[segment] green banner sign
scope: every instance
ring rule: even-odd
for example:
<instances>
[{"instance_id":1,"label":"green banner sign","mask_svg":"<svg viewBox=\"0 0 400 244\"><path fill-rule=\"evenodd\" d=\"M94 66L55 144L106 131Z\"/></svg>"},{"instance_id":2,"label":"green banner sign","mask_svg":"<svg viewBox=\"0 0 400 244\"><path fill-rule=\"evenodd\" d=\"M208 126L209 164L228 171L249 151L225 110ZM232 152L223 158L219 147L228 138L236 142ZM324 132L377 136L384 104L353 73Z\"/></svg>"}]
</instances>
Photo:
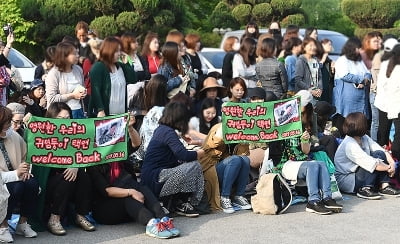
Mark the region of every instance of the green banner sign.
<instances>
[{"instance_id":1,"label":"green banner sign","mask_svg":"<svg viewBox=\"0 0 400 244\"><path fill-rule=\"evenodd\" d=\"M101 118L79 119L53 119L33 116L29 121L26 131L27 137L28 152L26 162L42 166L61 168L83 167L123 160L127 159L127 126L128 114L120 114L122 115L110 116Z\"/></svg>"},{"instance_id":2,"label":"green banner sign","mask_svg":"<svg viewBox=\"0 0 400 244\"><path fill-rule=\"evenodd\" d=\"M226 143L253 142L266 142L285 139L293 137L299 137L302 133L302 129L300 103L300 97L295 97L289 99L269 102L255 103L237 103L229 102L224 104L222 108L222 120L223 138Z\"/></svg>"}]
</instances>

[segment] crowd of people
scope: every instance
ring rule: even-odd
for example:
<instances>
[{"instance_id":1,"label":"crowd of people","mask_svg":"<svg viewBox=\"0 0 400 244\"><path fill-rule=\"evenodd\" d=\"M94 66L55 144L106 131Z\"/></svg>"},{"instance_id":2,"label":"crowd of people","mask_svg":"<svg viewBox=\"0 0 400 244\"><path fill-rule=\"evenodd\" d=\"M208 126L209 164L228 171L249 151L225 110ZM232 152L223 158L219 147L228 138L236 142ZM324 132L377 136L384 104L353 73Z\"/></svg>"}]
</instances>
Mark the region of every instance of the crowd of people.
<instances>
[{"instance_id":1,"label":"crowd of people","mask_svg":"<svg viewBox=\"0 0 400 244\"><path fill-rule=\"evenodd\" d=\"M37 68L29 89L23 88L19 77L7 58L14 40L13 33L8 34L6 46L1 42L0 67L0 173L0 214L0 242L13 242L8 225L11 215L17 211L19 218L15 233L30 238L46 227L53 235L66 235L65 224L74 223L86 231L95 231L95 222L102 224L116 224L133 221L143 224L147 235L158 238L177 237L181 233L174 225L171 216L178 215L193 217L220 210L228 214L253 208L249 200L265 157L273 162L273 171L281 173L293 188L293 193L306 198L306 211L324 215L342 211L343 206L335 201L331 187L331 176L335 176L340 190L367 199L379 199L383 196L400 196L400 191L393 183L396 177L396 159L400 159L400 108L394 105L399 99L400 86L396 79L400 71L400 45L395 37L372 31L361 40L353 36L344 44L341 55L335 62L328 57L333 47L330 39L318 40L318 29L307 28L304 36L300 36L298 27L290 24L282 34L279 22L271 23L268 32L261 34L255 22L249 22L242 38L228 37L223 45L226 52L221 73L208 71L200 55L201 37L194 33L185 34L173 29L164 39L152 32L147 33L140 48L138 37L131 33L99 39L86 23L82 21L75 26L76 37L66 36L57 45L48 47L45 52L45 59ZM125 161L108 163L85 168L46 168L26 163L27 147L24 130L31 116L59 119L72 119L95 118L127 113L131 114L127 125L129 158ZM282 100L293 96L300 96L302 133L299 137L266 143L250 143L228 144L224 142L221 119L224 102L244 103ZM395 128L394 140L390 141L390 130L393 123ZM329 163L334 165L334 172L330 172Z\"/></svg>"}]
</instances>

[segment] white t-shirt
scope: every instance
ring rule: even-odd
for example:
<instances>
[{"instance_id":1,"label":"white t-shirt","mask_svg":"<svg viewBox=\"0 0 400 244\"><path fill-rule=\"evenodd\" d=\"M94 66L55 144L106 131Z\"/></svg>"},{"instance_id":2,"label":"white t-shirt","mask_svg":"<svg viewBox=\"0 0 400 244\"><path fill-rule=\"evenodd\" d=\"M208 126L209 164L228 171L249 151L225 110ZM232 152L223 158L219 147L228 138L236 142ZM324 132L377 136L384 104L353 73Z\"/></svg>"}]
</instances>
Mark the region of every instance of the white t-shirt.
<instances>
[{"instance_id":1,"label":"white t-shirt","mask_svg":"<svg viewBox=\"0 0 400 244\"><path fill-rule=\"evenodd\" d=\"M78 80L77 80L72 71L67 73L66 72L67 86L68 93L72 93L75 89L77 86L81 85L80 81ZM81 101L78 99L71 99L66 102L69 107L73 110L81 109L82 108Z\"/></svg>"},{"instance_id":2,"label":"white t-shirt","mask_svg":"<svg viewBox=\"0 0 400 244\"><path fill-rule=\"evenodd\" d=\"M109 111L110 115L112 115L121 114L125 112L126 102L126 82L124 74L122 68L118 68L116 72L114 73L110 73L111 83L111 93L110 98Z\"/></svg>"}]
</instances>

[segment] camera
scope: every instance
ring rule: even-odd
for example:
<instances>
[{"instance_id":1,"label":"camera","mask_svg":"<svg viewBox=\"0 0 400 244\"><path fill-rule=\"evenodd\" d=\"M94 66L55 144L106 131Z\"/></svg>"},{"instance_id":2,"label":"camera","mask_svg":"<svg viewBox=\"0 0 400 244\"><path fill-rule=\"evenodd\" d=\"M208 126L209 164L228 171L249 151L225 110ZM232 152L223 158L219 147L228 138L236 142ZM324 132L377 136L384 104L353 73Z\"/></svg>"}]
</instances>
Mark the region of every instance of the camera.
<instances>
[{"instance_id":1,"label":"camera","mask_svg":"<svg viewBox=\"0 0 400 244\"><path fill-rule=\"evenodd\" d=\"M12 27L10 23L8 23L4 25L3 28L4 33L6 37L11 33L12 35L13 31Z\"/></svg>"}]
</instances>

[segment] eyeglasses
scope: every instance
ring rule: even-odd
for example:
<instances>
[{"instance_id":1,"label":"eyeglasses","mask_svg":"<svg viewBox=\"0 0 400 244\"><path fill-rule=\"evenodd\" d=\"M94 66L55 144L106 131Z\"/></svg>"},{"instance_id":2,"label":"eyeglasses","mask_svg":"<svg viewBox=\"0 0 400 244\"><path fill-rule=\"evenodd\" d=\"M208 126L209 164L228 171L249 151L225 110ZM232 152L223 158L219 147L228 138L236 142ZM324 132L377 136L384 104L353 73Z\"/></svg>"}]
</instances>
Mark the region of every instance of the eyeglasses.
<instances>
[{"instance_id":1,"label":"eyeglasses","mask_svg":"<svg viewBox=\"0 0 400 244\"><path fill-rule=\"evenodd\" d=\"M14 121L16 120L10 120L16 125L23 125L24 123L24 122L20 120Z\"/></svg>"}]
</instances>

